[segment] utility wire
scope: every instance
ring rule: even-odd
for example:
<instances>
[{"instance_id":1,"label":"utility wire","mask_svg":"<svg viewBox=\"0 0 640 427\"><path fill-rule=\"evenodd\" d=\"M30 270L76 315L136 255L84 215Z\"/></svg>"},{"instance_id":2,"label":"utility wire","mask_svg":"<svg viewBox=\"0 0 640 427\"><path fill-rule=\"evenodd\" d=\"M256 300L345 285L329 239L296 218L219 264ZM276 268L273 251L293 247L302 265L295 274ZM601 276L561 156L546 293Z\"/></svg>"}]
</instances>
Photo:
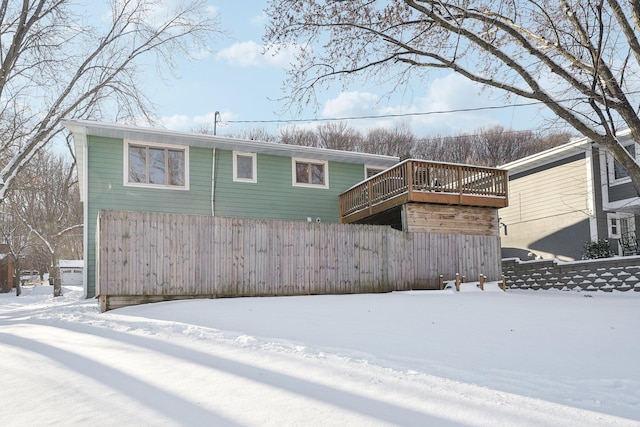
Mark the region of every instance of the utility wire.
<instances>
[{"instance_id":1,"label":"utility wire","mask_svg":"<svg viewBox=\"0 0 640 427\"><path fill-rule=\"evenodd\" d=\"M544 104L541 100L521 103L495 106L488 106L447 110L390 114L360 116L325 118L287 119L255 120L226 120L225 122L231 124L247 124L254 123L258 124L277 123L294 123L317 122L324 122L348 120L358 120L402 117L421 116L435 115L468 112L485 111L503 109L517 107L524 107ZM557 103L578 101L587 99L584 97L578 97L558 100ZM640 91L628 92L629 95L638 94Z\"/></svg>"},{"instance_id":2,"label":"utility wire","mask_svg":"<svg viewBox=\"0 0 640 427\"><path fill-rule=\"evenodd\" d=\"M288 123L311 122L321 122L347 120L358 120L384 118L406 117L413 116L417 116L434 115L454 113L501 109L515 107L530 106L543 103L539 101L534 102L495 106L491 106L479 107L423 112L400 113L392 114L357 116L334 118L319 118L297 119L283 119L261 120L226 120L225 123Z\"/></svg>"}]
</instances>

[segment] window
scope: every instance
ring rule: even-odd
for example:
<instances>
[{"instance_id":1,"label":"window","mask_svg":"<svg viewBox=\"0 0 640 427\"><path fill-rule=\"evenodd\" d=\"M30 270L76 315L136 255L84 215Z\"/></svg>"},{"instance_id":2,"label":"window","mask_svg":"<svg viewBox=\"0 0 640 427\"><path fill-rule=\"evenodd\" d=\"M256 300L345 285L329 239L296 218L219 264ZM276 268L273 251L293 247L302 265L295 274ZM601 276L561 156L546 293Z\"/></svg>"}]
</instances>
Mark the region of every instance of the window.
<instances>
[{"instance_id":1,"label":"window","mask_svg":"<svg viewBox=\"0 0 640 427\"><path fill-rule=\"evenodd\" d=\"M133 142L129 142L125 145L126 149L125 158L125 185L149 187L162 187L176 189L188 189L188 148L173 146L156 146L141 144Z\"/></svg>"},{"instance_id":2,"label":"window","mask_svg":"<svg viewBox=\"0 0 640 427\"><path fill-rule=\"evenodd\" d=\"M257 157L255 153L243 153L233 151L233 181L256 183L257 181Z\"/></svg>"},{"instance_id":3,"label":"window","mask_svg":"<svg viewBox=\"0 0 640 427\"><path fill-rule=\"evenodd\" d=\"M378 167L372 166L366 166L365 164L365 179L367 179L385 170L385 168Z\"/></svg>"},{"instance_id":4,"label":"window","mask_svg":"<svg viewBox=\"0 0 640 427\"><path fill-rule=\"evenodd\" d=\"M610 162L610 177L612 182L624 180L629 177L627 170L615 159L611 158L612 162ZM635 144L631 144L624 147L630 153L632 157L636 158L636 153Z\"/></svg>"},{"instance_id":5,"label":"window","mask_svg":"<svg viewBox=\"0 0 640 427\"><path fill-rule=\"evenodd\" d=\"M319 187L324 188L328 188L328 163L325 161L298 159L292 159L293 177L293 185L296 186Z\"/></svg>"},{"instance_id":6,"label":"window","mask_svg":"<svg viewBox=\"0 0 640 427\"><path fill-rule=\"evenodd\" d=\"M620 238L630 233L635 231L635 219L632 214L622 213L609 213L607 214L609 229L609 238Z\"/></svg>"}]
</instances>

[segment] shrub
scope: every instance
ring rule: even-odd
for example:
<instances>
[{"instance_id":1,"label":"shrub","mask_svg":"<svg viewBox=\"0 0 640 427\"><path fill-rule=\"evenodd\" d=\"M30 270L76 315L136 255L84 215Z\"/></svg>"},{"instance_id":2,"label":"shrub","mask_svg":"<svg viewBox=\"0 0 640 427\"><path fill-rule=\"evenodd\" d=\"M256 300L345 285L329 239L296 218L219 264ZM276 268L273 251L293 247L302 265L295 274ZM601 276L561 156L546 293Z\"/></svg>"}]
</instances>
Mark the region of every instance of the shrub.
<instances>
[{"instance_id":1,"label":"shrub","mask_svg":"<svg viewBox=\"0 0 640 427\"><path fill-rule=\"evenodd\" d=\"M584 247L585 251L583 255L582 259L592 259L605 258L612 257L616 255L611 247L610 242L605 239L601 239L597 241L589 242L585 243Z\"/></svg>"}]
</instances>

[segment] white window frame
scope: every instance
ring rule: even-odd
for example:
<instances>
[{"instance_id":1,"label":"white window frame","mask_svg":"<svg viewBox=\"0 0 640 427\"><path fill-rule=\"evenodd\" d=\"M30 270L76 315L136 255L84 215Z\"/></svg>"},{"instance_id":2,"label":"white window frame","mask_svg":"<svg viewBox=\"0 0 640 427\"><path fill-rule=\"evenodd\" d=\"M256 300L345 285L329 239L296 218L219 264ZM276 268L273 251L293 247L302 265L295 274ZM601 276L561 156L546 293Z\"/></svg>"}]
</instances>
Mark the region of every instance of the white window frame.
<instances>
[{"instance_id":1,"label":"white window frame","mask_svg":"<svg viewBox=\"0 0 640 427\"><path fill-rule=\"evenodd\" d=\"M377 171L374 175L379 173L382 172L387 169L386 167L367 165L365 164L364 167L364 178L367 179L370 177L367 175L367 171L370 170L377 170Z\"/></svg>"},{"instance_id":2,"label":"white window frame","mask_svg":"<svg viewBox=\"0 0 640 427\"><path fill-rule=\"evenodd\" d=\"M257 154L255 153L243 152L233 151L233 181L238 182L253 183L257 183ZM252 157L252 178L248 179L249 178L244 178L238 177L237 172L237 160L238 156L245 157Z\"/></svg>"},{"instance_id":3,"label":"white window frame","mask_svg":"<svg viewBox=\"0 0 640 427\"><path fill-rule=\"evenodd\" d=\"M618 212L614 213L607 213L607 218L608 234L609 238L616 239L620 239L622 235L621 228L621 219L632 220L629 224L631 228L635 229L635 219L633 214L627 213L621 213ZM614 231L613 223L615 221L616 225Z\"/></svg>"},{"instance_id":4,"label":"white window frame","mask_svg":"<svg viewBox=\"0 0 640 427\"><path fill-rule=\"evenodd\" d=\"M608 179L610 185L617 185L632 182L629 176L624 177L616 179L615 174L615 165L616 161L612 155L607 154L607 159ZM625 148L632 145L635 145L634 150L635 155L634 157L637 161L638 157L638 152L639 146L634 142L626 144L622 144Z\"/></svg>"},{"instance_id":5,"label":"white window frame","mask_svg":"<svg viewBox=\"0 0 640 427\"><path fill-rule=\"evenodd\" d=\"M300 158L292 158L292 185L297 187L318 188L329 189L329 162L325 160L310 159ZM319 165L323 165L324 175L324 184L300 183L297 182L296 163L305 163Z\"/></svg>"},{"instance_id":6,"label":"white window frame","mask_svg":"<svg viewBox=\"0 0 640 427\"><path fill-rule=\"evenodd\" d=\"M181 145L151 143L133 140L125 140L123 146L124 146L123 177L123 185L127 187L152 188L157 189L168 189L173 190L188 191L190 186L189 175L189 147ZM184 151L184 185L181 186L177 185L159 184L143 183L129 182L129 148L131 145L136 146L143 146L148 148L167 149L169 150Z\"/></svg>"}]
</instances>

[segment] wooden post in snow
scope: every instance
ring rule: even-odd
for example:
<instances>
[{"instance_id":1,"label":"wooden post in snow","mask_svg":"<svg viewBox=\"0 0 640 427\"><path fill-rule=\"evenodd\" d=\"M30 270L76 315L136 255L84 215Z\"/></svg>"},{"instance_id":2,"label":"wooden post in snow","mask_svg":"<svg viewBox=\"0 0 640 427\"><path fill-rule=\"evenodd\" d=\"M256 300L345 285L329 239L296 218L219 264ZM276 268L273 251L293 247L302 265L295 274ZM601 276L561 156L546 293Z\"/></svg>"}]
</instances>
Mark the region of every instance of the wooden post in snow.
<instances>
[{"instance_id":1,"label":"wooden post in snow","mask_svg":"<svg viewBox=\"0 0 640 427\"><path fill-rule=\"evenodd\" d=\"M442 290L444 289L444 277L441 273L441 275L439 275L439 289Z\"/></svg>"},{"instance_id":2,"label":"wooden post in snow","mask_svg":"<svg viewBox=\"0 0 640 427\"><path fill-rule=\"evenodd\" d=\"M479 284L480 290L484 291L484 285L486 277L482 274L480 274L479 280Z\"/></svg>"},{"instance_id":3,"label":"wooden post in snow","mask_svg":"<svg viewBox=\"0 0 640 427\"><path fill-rule=\"evenodd\" d=\"M456 289L456 291L459 292L460 290L460 282L461 284L460 278L460 274L458 273L456 273L455 283Z\"/></svg>"}]
</instances>

